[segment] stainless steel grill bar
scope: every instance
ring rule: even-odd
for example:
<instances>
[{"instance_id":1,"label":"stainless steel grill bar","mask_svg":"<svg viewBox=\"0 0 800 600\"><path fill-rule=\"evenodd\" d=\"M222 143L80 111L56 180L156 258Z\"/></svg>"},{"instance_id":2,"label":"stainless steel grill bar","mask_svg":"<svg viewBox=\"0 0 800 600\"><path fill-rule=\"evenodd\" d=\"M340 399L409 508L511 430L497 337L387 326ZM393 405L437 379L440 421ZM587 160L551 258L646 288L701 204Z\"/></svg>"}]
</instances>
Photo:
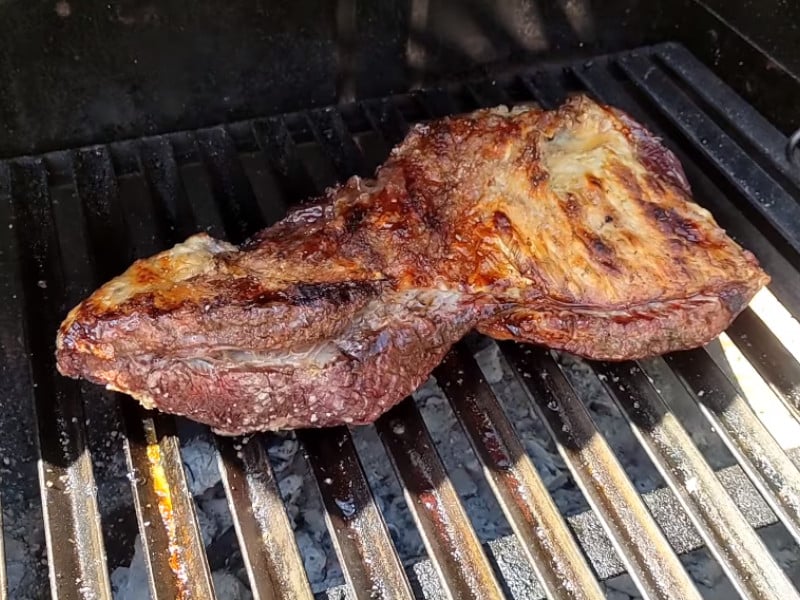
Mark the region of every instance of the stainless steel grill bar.
<instances>
[{"instance_id":1,"label":"stainless steel grill bar","mask_svg":"<svg viewBox=\"0 0 800 600\"><path fill-rule=\"evenodd\" d=\"M794 414L796 418L800 415L800 370L800 364L754 312L748 308L743 311L726 332L749 362L753 365L774 392Z\"/></svg>"},{"instance_id":2,"label":"stainless steel grill bar","mask_svg":"<svg viewBox=\"0 0 800 600\"><path fill-rule=\"evenodd\" d=\"M606 389L626 416L635 434L693 522L695 526L739 593L745 598L766 600L773 598L798 598L798 594L756 533L751 528L691 439L689 435L652 386L643 371L632 363L592 363L593 367Z\"/></svg>"},{"instance_id":3,"label":"stainless steel grill bar","mask_svg":"<svg viewBox=\"0 0 800 600\"><path fill-rule=\"evenodd\" d=\"M53 338L65 298L65 287L57 234L51 209L47 170L39 158L15 163L10 170L10 197L21 253L24 288L16 297L16 302L25 303L29 317L26 329L27 346L33 358L32 371L35 382L33 392L38 423L37 438L40 453L39 476L52 597L57 598L81 598L93 595L99 598L110 598L111 592L91 462L88 452L81 398L77 384L59 377L55 369Z\"/></svg>"},{"instance_id":4,"label":"stainless steel grill bar","mask_svg":"<svg viewBox=\"0 0 800 600\"><path fill-rule=\"evenodd\" d=\"M262 435L246 438L229 438L216 436L220 470L253 595L256 600L300 600L313 598L291 525L264 448Z\"/></svg>"},{"instance_id":5,"label":"stainless steel grill bar","mask_svg":"<svg viewBox=\"0 0 800 600\"><path fill-rule=\"evenodd\" d=\"M340 563L351 590L357 599L382 598L413 598L413 594L382 517L369 488L352 439L346 427L339 427L323 431L303 430L298 433L316 477L325 509L326 518Z\"/></svg>"},{"instance_id":6,"label":"stainless steel grill bar","mask_svg":"<svg viewBox=\"0 0 800 600\"><path fill-rule=\"evenodd\" d=\"M557 364L546 350L502 342L501 348L514 368L520 380L531 392L533 406L542 422L546 425L572 475L600 520L614 546L643 595L649 598L701 598L669 544L648 511L605 440L598 431L587 410L570 386Z\"/></svg>"},{"instance_id":7,"label":"stainless steel grill bar","mask_svg":"<svg viewBox=\"0 0 800 600\"><path fill-rule=\"evenodd\" d=\"M126 459L132 476L132 491L150 579L151 594L155 598L213 598L213 587L203 543L186 480L172 418L145 411L129 399L121 399L123 420L127 435L125 442ZM114 170L106 148L77 151L74 156L74 178L78 196L82 200L91 254L96 260L97 279L107 280L128 264L130 256L120 250L138 247L148 253L152 251L153 237L139 228L128 228L119 200Z\"/></svg>"},{"instance_id":8,"label":"stainless steel grill bar","mask_svg":"<svg viewBox=\"0 0 800 600\"><path fill-rule=\"evenodd\" d=\"M214 593L205 550L194 510L194 504L185 479L177 437L172 419L153 413L144 413L128 400L124 409L127 437L125 446L129 469L131 473L135 508L150 577L151 593L154 599L181 598L214 598Z\"/></svg>"},{"instance_id":9,"label":"stainless steel grill bar","mask_svg":"<svg viewBox=\"0 0 800 600\"><path fill-rule=\"evenodd\" d=\"M741 395L705 351L700 349L668 355L666 360L686 388L691 394L739 463L795 539L800 540L800 473L792 461L769 433Z\"/></svg>"},{"instance_id":10,"label":"stainless steel grill bar","mask_svg":"<svg viewBox=\"0 0 800 600\"><path fill-rule=\"evenodd\" d=\"M451 599L480 599L503 598L501 589L452 483L448 476L420 414L410 397L380 418L375 425L401 483L406 499L426 547L440 578L441 583Z\"/></svg>"},{"instance_id":11,"label":"stainless steel grill bar","mask_svg":"<svg viewBox=\"0 0 800 600\"><path fill-rule=\"evenodd\" d=\"M471 353L461 345L457 345L434 372L435 378L446 394L481 463L497 499L527 555L548 598L559 599L600 599L604 595L593 573L509 420L480 371Z\"/></svg>"}]
</instances>

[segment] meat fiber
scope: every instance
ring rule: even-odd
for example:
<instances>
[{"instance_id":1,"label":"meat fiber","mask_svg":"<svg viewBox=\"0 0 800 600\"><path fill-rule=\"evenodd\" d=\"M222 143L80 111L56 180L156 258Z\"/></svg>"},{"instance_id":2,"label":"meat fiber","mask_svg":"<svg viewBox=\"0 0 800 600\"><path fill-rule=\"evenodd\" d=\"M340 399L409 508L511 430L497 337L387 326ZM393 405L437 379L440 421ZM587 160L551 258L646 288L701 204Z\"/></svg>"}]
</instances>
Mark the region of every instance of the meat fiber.
<instances>
[{"instance_id":1,"label":"meat fiber","mask_svg":"<svg viewBox=\"0 0 800 600\"><path fill-rule=\"evenodd\" d=\"M145 405L205 422L222 434L371 422L421 384L454 342L473 328L493 337L541 344L596 359L635 359L703 345L721 333L768 279L752 255L732 241L705 210L693 202L680 162L648 131L621 112L578 95L553 112L533 107L485 110L415 126L371 180L354 177L237 247L199 233L164 253L137 262L72 310L62 325L57 340L58 367L65 376L82 377L132 395Z\"/></svg>"}]
</instances>

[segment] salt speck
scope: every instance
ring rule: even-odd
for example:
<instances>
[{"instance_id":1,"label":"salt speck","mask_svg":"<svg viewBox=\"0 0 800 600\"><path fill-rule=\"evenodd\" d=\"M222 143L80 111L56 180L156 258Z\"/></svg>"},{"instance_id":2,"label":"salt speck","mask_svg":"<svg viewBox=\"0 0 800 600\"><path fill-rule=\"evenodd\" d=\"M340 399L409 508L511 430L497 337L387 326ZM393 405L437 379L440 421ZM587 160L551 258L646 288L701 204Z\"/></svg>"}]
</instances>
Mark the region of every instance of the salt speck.
<instances>
[{"instance_id":1,"label":"salt speck","mask_svg":"<svg viewBox=\"0 0 800 600\"><path fill-rule=\"evenodd\" d=\"M697 396L699 397L703 397L705 395L705 391L704 390L700 390L697 392Z\"/></svg>"},{"instance_id":2,"label":"salt speck","mask_svg":"<svg viewBox=\"0 0 800 600\"><path fill-rule=\"evenodd\" d=\"M37 283L38 287L42 289L46 289L47 287L47 282L44 280L39 280Z\"/></svg>"},{"instance_id":3,"label":"salt speck","mask_svg":"<svg viewBox=\"0 0 800 600\"><path fill-rule=\"evenodd\" d=\"M696 477L691 477L693 478L688 479L685 484L687 492L692 493L697 492L699 488L698 481Z\"/></svg>"}]
</instances>

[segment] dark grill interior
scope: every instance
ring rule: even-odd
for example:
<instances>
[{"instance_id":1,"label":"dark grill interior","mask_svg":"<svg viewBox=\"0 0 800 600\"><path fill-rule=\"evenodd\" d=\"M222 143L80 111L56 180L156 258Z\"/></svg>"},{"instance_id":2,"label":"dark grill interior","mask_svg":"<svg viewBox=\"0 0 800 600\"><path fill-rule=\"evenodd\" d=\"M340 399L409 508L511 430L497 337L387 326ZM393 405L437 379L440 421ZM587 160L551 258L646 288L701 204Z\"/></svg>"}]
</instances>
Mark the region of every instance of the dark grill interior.
<instances>
[{"instance_id":1,"label":"dark grill interior","mask_svg":"<svg viewBox=\"0 0 800 600\"><path fill-rule=\"evenodd\" d=\"M201 229L236 242L280 218L289 206L352 174L368 176L412 123L485 106L535 101L552 108L570 91L582 90L624 109L662 135L683 162L697 198L740 243L753 251L773 278L770 290L793 315L800 315L800 278L794 267L800 253L800 173L786 158L784 137L680 45L667 44L584 62L495 74L492 78L375 100L211 128L10 160L0 163L0 227L11 231L0 238L0 284L4 301L0 314L0 389L4 494L41 494L41 521L47 542L34 576L58 598L110 598L109 564L122 564L139 529L154 598L213 598L210 565L220 559L205 548L183 466L178 430L211 435L195 425L140 409L133 401L57 375L52 354L55 331L66 310L137 257L154 253ZM623 415L671 492L663 488L640 497L553 354L539 348L501 343L501 351L531 394L531 403L593 511L565 519L550 496L507 415L477 366L470 345L462 342L434 373L473 447L506 518L537 578L531 593L556 598L602 598L599 581L627 571L645 598L699 598L677 555L705 545L743 598L800 598L753 528L779 522L800 542L800 473L723 371L704 349L668 356L667 363L739 464L716 475L643 367L631 363L590 365ZM376 425L441 584L453 598L492 598L512 593L482 548L413 398L382 417ZM421 596L421 582L406 573L372 494L348 429L297 432L319 486L330 532L346 581L350 598ZM265 448L270 435L214 440L238 545L254 598L305 598L313 596ZM800 399L800 365L752 309L747 309L727 333L794 416ZM124 452L136 514L115 513L113 480L120 475L105 457ZM38 474L23 467L30 456L39 457ZM5 571L0 568L0 588L6 596Z\"/></svg>"}]
</instances>

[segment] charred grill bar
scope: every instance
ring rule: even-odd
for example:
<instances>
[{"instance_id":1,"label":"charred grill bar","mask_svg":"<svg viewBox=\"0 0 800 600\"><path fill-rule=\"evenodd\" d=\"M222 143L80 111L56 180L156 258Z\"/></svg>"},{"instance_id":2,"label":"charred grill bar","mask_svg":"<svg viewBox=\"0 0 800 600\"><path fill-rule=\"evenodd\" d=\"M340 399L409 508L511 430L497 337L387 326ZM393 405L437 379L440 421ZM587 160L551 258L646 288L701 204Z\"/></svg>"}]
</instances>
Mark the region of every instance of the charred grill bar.
<instances>
[{"instance_id":1,"label":"charred grill bar","mask_svg":"<svg viewBox=\"0 0 800 600\"><path fill-rule=\"evenodd\" d=\"M12 407L21 423L34 423L50 586L56 598L109 598L111 591L106 557L119 533L100 508L107 499L95 487L96 474L106 467L93 459L105 448L125 454L153 598L213 598L211 571L183 467L175 419L143 410L134 403L57 376L51 346L59 319L82 295L126 266L134 256L148 255L202 229L235 242L281 217L287 206L351 174L368 175L413 122L500 103L535 102L551 107L571 91L583 90L623 108L664 137L683 162L697 198L746 247L751 248L774 280L770 290L795 315L800 315L800 277L791 265L800 251L800 177L784 155L785 138L681 46L667 44L581 63L499 75L496 79L196 131L5 161L0 166L0 226L10 231L0 239L0 286L5 300L0 315L0 363L6 371L0 386L6 412ZM551 353L531 346L501 345L593 511L565 519L554 504L503 409L466 346L460 343L434 373L475 451L499 503L539 581L541 593L551 598L601 598L599 579L627 570L646 598L697 597L697 591L676 556L704 542L745 598L793 598L799 595L751 527L781 521L795 538L800 537L800 473L705 349L667 357L666 362L739 463L724 476L715 473L649 377L647 364L592 364L620 410L670 489L649 493L643 503ZM406 400L376 424L442 585L453 598L503 597L503 582L479 542L413 400ZM420 593L400 562L348 429L299 432L320 491L336 553L354 597L406 598ZM252 593L258 598L310 598L312 594L264 445L265 435L215 439L218 463ZM728 332L732 340L786 405L797 415L800 365L753 311L746 310ZM745 475L773 511L762 515L735 504L724 481L746 488ZM601 525L618 556L605 556L582 523ZM664 518L681 509L695 528L677 543L674 526ZM6 594L5 570L0 568L0 592Z\"/></svg>"}]
</instances>

